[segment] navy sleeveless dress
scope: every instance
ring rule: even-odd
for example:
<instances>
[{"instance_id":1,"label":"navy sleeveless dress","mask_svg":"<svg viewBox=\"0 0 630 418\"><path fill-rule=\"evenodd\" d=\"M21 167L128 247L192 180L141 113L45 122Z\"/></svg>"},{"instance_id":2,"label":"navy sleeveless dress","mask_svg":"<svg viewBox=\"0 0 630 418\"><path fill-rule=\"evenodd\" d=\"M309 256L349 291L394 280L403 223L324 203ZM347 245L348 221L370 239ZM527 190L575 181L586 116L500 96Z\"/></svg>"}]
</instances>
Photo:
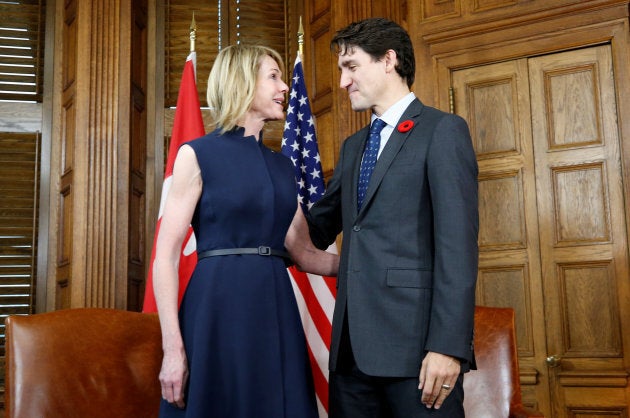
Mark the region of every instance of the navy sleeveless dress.
<instances>
[{"instance_id":1,"label":"navy sleeveless dress","mask_svg":"<svg viewBox=\"0 0 630 418\"><path fill-rule=\"evenodd\" d=\"M243 418L317 418L317 409L304 334L290 279L283 259L275 256L245 255L227 255L203 258L198 262L180 307L180 325L189 364L190 375L186 392L186 409L180 410L162 400L159 417ZM192 223L196 235L198 252L216 249L268 246L274 249L284 249L284 239L297 207L296 189L292 164L286 157L270 150L252 136L245 137L242 127L221 135L216 131L188 143L194 149L201 171L203 189Z\"/></svg>"}]
</instances>

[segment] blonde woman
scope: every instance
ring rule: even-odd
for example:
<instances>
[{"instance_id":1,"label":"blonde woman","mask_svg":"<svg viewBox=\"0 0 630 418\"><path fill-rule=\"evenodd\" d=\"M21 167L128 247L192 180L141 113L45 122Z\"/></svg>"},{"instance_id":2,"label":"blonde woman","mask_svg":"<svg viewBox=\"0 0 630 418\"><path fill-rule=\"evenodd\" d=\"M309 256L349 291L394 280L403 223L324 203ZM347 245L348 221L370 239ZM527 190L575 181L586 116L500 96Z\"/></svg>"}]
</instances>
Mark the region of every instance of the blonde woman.
<instances>
[{"instance_id":1,"label":"blonde woman","mask_svg":"<svg viewBox=\"0 0 630 418\"><path fill-rule=\"evenodd\" d=\"M335 275L338 265L337 257L313 248L310 240L304 241L306 223L298 205L292 164L286 157L267 148L261 140L265 121L284 119L284 103L288 88L282 78L283 63L278 53L266 47L237 45L222 49L215 62L208 82L208 100L216 125L214 131L181 147L174 165L173 182L164 210L154 266L154 288L162 330L164 355L160 378L162 394L160 417L267 418L317 418L317 411L303 330L286 267L286 249L301 267L320 274ZM199 260L179 310L177 306L179 251L190 223L195 230Z\"/></svg>"}]
</instances>

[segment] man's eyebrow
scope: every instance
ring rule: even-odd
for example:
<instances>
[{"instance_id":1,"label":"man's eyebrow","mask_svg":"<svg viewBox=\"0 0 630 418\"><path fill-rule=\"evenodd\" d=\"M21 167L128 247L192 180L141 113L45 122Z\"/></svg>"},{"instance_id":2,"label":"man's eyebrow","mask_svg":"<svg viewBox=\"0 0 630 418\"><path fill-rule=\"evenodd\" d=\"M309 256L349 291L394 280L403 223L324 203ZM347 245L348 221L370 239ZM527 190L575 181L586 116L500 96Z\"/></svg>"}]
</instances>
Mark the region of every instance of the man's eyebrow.
<instances>
[{"instance_id":1,"label":"man's eyebrow","mask_svg":"<svg viewBox=\"0 0 630 418\"><path fill-rule=\"evenodd\" d=\"M340 68L343 67L347 67L353 64L355 64L355 60L351 58L349 59L343 60L339 66Z\"/></svg>"}]
</instances>

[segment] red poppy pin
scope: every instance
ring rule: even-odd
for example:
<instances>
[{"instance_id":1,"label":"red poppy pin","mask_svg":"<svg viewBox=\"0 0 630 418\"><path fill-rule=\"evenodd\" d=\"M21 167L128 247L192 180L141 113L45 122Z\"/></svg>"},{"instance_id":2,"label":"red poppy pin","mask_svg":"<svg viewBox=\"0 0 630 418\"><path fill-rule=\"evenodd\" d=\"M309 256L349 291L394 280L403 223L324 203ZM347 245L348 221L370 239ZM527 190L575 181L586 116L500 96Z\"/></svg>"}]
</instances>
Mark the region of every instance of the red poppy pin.
<instances>
[{"instance_id":1,"label":"red poppy pin","mask_svg":"<svg viewBox=\"0 0 630 418\"><path fill-rule=\"evenodd\" d=\"M397 125L397 130L402 133L403 133L407 132L413 128L414 124L415 123L411 120L406 120Z\"/></svg>"}]
</instances>

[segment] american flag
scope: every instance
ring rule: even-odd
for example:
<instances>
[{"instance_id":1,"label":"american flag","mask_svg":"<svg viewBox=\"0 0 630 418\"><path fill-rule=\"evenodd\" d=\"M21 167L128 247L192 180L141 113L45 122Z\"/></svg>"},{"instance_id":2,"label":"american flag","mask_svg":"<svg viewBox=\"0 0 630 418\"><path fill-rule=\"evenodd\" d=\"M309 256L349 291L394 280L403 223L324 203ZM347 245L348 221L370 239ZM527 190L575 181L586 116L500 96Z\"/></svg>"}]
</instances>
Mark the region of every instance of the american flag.
<instances>
[{"instance_id":1,"label":"american flag","mask_svg":"<svg viewBox=\"0 0 630 418\"><path fill-rule=\"evenodd\" d=\"M295 174L298 187L298 199L303 210L307 212L314 203L322 197L325 189L322 169L315 132L315 125L307 94L300 55L298 54L293 70L290 94L282 142L282 153L291 159L295 168ZM328 361L331 333L331 325L336 293L335 277L324 277L302 272L291 266L288 270L291 278L303 325L305 331L317 398L320 418L328 417ZM336 248L332 245L329 251L336 252Z\"/></svg>"}]
</instances>

